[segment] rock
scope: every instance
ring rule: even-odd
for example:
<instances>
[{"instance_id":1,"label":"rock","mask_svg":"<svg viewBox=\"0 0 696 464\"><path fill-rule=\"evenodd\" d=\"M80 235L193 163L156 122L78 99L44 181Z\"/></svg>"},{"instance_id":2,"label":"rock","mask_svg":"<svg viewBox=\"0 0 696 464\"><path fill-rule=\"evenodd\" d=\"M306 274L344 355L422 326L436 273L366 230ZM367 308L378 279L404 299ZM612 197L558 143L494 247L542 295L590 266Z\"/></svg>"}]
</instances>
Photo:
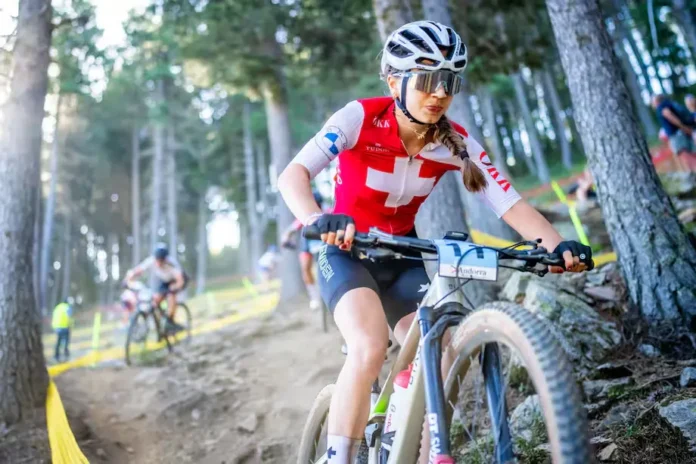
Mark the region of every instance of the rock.
<instances>
[{"instance_id":1,"label":"rock","mask_svg":"<svg viewBox=\"0 0 696 464\"><path fill-rule=\"evenodd\" d=\"M598 430L604 430L611 429L620 425L634 420L638 412L638 407L634 404L620 403L613 407L607 414L604 420L599 425Z\"/></svg>"},{"instance_id":2,"label":"rock","mask_svg":"<svg viewBox=\"0 0 696 464\"><path fill-rule=\"evenodd\" d=\"M107 457L107 453L101 448L97 448L96 453L97 456L103 459L104 459Z\"/></svg>"},{"instance_id":3,"label":"rock","mask_svg":"<svg viewBox=\"0 0 696 464\"><path fill-rule=\"evenodd\" d=\"M529 281L526 291L526 295L523 305L529 311L549 321L549 326L573 364L576 369L586 370L600 362L610 354L621 342L622 338L614 323L602 319L593 308L577 297L538 280Z\"/></svg>"},{"instance_id":4,"label":"rock","mask_svg":"<svg viewBox=\"0 0 696 464\"><path fill-rule=\"evenodd\" d=\"M615 443L611 443L611 444L602 449L598 455L598 459L601 461L605 461L616 460L616 451L618 447Z\"/></svg>"},{"instance_id":5,"label":"rock","mask_svg":"<svg viewBox=\"0 0 696 464\"><path fill-rule=\"evenodd\" d=\"M647 344L641 344L639 347L639 352L645 356L651 358L659 357L661 354L659 350L655 347L653 345Z\"/></svg>"},{"instance_id":6,"label":"rock","mask_svg":"<svg viewBox=\"0 0 696 464\"><path fill-rule=\"evenodd\" d=\"M659 407L659 414L668 422L673 426L679 429L689 442L691 446L691 451L696 451L696 399L692 398L674 402L667 406L663 407Z\"/></svg>"},{"instance_id":7,"label":"rock","mask_svg":"<svg viewBox=\"0 0 696 464\"><path fill-rule=\"evenodd\" d=\"M191 412L191 416L193 421L199 421L200 417L201 417L201 413L199 409L193 409Z\"/></svg>"},{"instance_id":8,"label":"rock","mask_svg":"<svg viewBox=\"0 0 696 464\"><path fill-rule=\"evenodd\" d=\"M617 291L613 287L609 286L597 286L595 287L589 287L585 289L585 293L594 299L597 300L618 302L620 299Z\"/></svg>"},{"instance_id":9,"label":"rock","mask_svg":"<svg viewBox=\"0 0 696 464\"><path fill-rule=\"evenodd\" d=\"M191 390L182 398L176 398L164 407L160 414L162 418L168 420L185 418L192 414L193 410L199 408L208 399L208 395L201 391Z\"/></svg>"},{"instance_id":10,"label":"rock","mask_svg":"<svg viewBox=\"0 0 696 464\"><path fill-rule=\"evenodd\" d=\"M611 439L605 437L599 436L595 436L590 439L590 444L594 445L607 444L612 442Z\"/></svg>"},{"instance_id":11,"label":"rock","mask_svg":"<svg viewBox=\"0 0 696 464\"><path fill-rule=\"evenodd\" d=\"M509 301L516 302L525 295L528 283L532 280L533 276L530 273L514 272L510 276L499 295L503 299Z\"/></svg>"},{"instance_id":12,"label":"rock","mask_svg":"<svg viewBox=\"0 0 696 464\"><path fill-rule=\"evenodd\" d=\"M696 221L696 207L691 207L686 209L679 213L678 217L681 222L686 224L692 222Z\"/></svg>"},{"instance_id":13,"label":"rock","mask_svg":"<svg viewBox=\"0 0 696 464\"><path fill-rule=\"evenodd\" d=\"M243 432L250 433L250 434L255 432L258 426L259 419L257 413L252 413L246 417L239 422L237 426L237 429Z\"/></svg>"},{"instance_id":14,"label":"rock","mask_svg":"<svg viewBox=\"0 0 696 464\"><path fill-rule=\"evenodd\" d=\"M133 448L131 447L126 447L126 451L130 454L133 454L135 452Z\"/></svg>"},{"instance_id":15,"label":"rock","mask_svg":"<svg viewBox=\"0 0 696 464\"><path fill-rule=\"evenodd\" d=\"M261 443L257 449L257 454L262 463L285 463L287 458L291 452L291 448L288 444L281 442L273 442L271 443Z\"/></svg>"},{"instance_id":16,"label":"rock","mask_svg":"<svg viewBox=\"0 0 696 464\"><path fill-rule=\"evenodd\" d=\"M587 412L589 418L595 418L607 409L610 403L609 400L600 400L595 403L585 404L584 406Z\"/></svg>"},{"instance_id":17,"label":"rock","mask_svg":"<svg viewBox=\"0 0 696 464\"><path fill-rule=\"evenodd\" d=\"M690 367L686 367L682 372L680 378L680 386L683 388L693 386L696 384L696 368Z\"/></svg>"},{"instance_id":18,"label":"rock","mask_svg":"<svg viewBox=\"0 0 696 464\"><path fill-rule=\"evenodd\" d=\"M608 380L590 380L582 383L585 394L588 400L593 401L608 398L617 398L623 394L628 386L633 384L634 382L632 377L623 377L623 378Z\"/></svg>"},{"instance_id":19,"label":"rock","mask_svg":"<svg viewBox=\"0 0 696 464\"><path fill-rule=\"evenodd\" d=\"M523 439L528 442L533 441L533 427L538 420L543 420L542 415L542 410L540 404L538 395L531 395L523 402L517 406L510 417L510 426L513 437L518 437Z\"/></svg>"}]
</instances>

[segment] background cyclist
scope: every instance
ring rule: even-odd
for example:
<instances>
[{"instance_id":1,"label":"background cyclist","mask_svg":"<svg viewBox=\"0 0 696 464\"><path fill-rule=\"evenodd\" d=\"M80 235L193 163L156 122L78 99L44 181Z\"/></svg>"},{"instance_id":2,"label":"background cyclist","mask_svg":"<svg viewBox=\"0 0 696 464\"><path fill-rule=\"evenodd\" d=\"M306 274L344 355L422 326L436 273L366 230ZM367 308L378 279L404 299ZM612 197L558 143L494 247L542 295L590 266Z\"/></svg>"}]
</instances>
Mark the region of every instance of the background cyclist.
<instances>
[{"instance_id":1,"label":"background cyclist","mask_svg":"<svg viewBox=\"0 0 696 464\"><path fill-rule=\"evenodd\" d=\"M174 332L184 330L184 327L175 322L175 316L177 303L176 298L176 294L185 288L188 282L188 278L186 274L175 260L169 256L169 252L167 246L160 242L153 251L153 255L147 258L135 267L126 273L125 280L127 282L140 276L148 270L152 271L158 281L157 286L157 290L153 297L153 303L155 307L159 306L166 296L167 300L168 317L165 326L165 331Z\"/></svg>"}]
</instances>

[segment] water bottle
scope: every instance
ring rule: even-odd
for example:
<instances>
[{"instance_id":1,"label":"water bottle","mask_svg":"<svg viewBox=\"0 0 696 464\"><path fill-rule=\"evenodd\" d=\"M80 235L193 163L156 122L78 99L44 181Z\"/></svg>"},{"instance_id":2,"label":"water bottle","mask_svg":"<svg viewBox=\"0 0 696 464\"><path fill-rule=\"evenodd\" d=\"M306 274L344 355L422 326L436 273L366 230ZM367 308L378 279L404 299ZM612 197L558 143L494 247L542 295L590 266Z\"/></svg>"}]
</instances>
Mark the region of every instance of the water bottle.
<instances>
[{"instance_id":1,"label":"water bottle","mask_svg":"<svg viewBox=\"0 0 696 464\"><path fill-rule=\"evenodd\" d=\"M393 384L394 391L391 395L385 420L384 434L394 431L399 421L399 414L403 409L403 398L409 383L412 371L412 364L409 364L408 368L400 372L395 376Z\"/></svg>"}]
</instances>

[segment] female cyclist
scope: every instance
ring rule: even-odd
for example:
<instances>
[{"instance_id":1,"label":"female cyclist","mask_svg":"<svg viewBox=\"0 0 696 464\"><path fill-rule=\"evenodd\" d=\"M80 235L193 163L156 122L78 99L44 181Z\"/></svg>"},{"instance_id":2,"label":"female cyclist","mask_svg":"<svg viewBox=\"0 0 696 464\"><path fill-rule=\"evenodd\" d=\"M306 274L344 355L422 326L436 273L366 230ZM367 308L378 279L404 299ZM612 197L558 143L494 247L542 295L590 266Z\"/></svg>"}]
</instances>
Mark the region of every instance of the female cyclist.
<instances>
[{"instance_id":1,"label":"female cyclist","mask_svg":"<svg viewBox=\"0 0 696 464\"><path fill-rule=\"evenodd\" d=\"M389 36L383 50L381 71L392 96L353 101L333 115L318 134L307 143L278 179L278 186L288 206L304 224L316 224L322 232L322 240L328 244L320 253L319 281L322 298L333 313L337 325L348 346L348 355L337 380L330 408L328 431L329 463L351 464L359 450L368 414L371 384L380 372L388 342L388 325L393 328L396 339L402 343L429 281L422 262L402 260L378 264L359 260L349 252L355 232L367 232L372 226L393 234L415 236L414 223L417 211L442 175L449 170L460 171L467 190L474 192L525 239L542 238L542 246L563 255L567 271L582 271L591 261L591 249L576 242L565 241L545 218L526 202L496 170L478 142L469 137L466 130L444 116L461 84L459 75L467 65L467 51L459 36L452 28L431 21L420 21L403 25ZM312 197L310 180L334 159L338 159L335 193L336 201L333 214L323 214Z\"/></svg>"}]
</instances>

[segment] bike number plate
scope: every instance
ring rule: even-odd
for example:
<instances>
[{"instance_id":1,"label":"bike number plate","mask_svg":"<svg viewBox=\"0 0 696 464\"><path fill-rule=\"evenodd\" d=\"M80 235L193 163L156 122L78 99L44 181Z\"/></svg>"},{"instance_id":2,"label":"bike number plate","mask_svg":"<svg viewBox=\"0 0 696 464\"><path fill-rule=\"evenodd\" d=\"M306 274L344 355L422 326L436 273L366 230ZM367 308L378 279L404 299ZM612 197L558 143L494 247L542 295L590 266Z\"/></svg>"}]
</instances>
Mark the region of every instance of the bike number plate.
<instances>
[{"instance_id":1,"label":"bike number plate","mask_svg":"<svg viewBox=\"0 0 696 464\"><path fill-rule=\"evenodd\" d=\"M438 252L438 274L442 277L448 277L452 278L457 277L468 279L490 281L496 281L498 272L498 256L496 251L482 247L473 243L461 241L449 240L435 240L432 242L436 245Z\"/></svg>"}]
</instances>

